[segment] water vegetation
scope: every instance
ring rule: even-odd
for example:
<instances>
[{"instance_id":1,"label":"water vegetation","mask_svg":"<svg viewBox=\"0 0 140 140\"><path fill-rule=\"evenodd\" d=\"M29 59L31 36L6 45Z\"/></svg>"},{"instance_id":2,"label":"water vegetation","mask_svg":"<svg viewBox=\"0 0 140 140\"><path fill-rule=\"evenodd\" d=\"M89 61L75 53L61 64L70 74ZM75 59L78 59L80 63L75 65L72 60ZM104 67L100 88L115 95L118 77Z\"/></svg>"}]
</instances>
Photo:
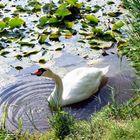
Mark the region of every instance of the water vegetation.
<instances>
[{"instance_id":1,"label":"water vegetation","mask_svg":"<svg viewBox=\"0 0 140 140\"><path fill-rule=\"evenodd\" d=\"M124 14L119 11L116 7L117 18L116 16L112 17L108 16L105 10L106 6L109 5L115 6L116 3L110 2L112 1L107 1L105 5L93 4L93 6L88 6L92 3L90 1L86 2L80 2L77 0L67 0L55 2L51 1L49 3L36 0L32 0L26 2L22 4L5 1L1 4L0 13L1 11L0 30L1 34L0 35L1 39L0 40L0 50L5 52L9 51L10 53L7 55L0 52L1 56L8 57L16 58L17 55L29 57L29 61L33 61L30 56L32 55L35 56L42 53L42 57L44 55L44 51L43 47L45 46L45 49L49 51L48 46L53 48L54 44L57 52L65 49L62 47L57 48L57 42L63 46L68 46L63 42L61 42L61 38L67 39L68 42L70 38L71 39L76 38L76 41L80 47L84 52L87 48L92 51L92 49L101 50L110 48L114 45L108 45L106 48L106 42L101 41L112 41L112 44L116 43L118 37L122 38L123 36L121 28L124 26L123 19L119 17ZM40 50L36 53L30 53L30 55L26 55L24 51L26 47L31 47L35 50L37 46L40 46ZM97 44L100 44L101 48L96 45L94 46L88 41L92 39L96 39ZM77 49L75 53L82 55ZM16 51L15 56L11 51ZM103 12L101 17L99 12ZM69 49L68 47L64 48L68 51ZM108 22L107 19L108 19L113 22ZM9 11L9 7L13 9ZM39 57L38 59L36 62L39 62ZM105 18L102 20L102 16ZM22 62L22 59L19 60ZM125 44L121 44L122 46ZM45 61L47 62L47 58ZM88 43L81 43L86 42ZM105 45L102 44L105 43Z\"/></svg>"},{"instance_id":2,"label":"water vegetation","mask_svg":"<svg viewBox=\"0 0 140 140\"><path fill-rule=\"evenodd\" d=\"M132 66L137 70L137 74L140 75L140 46L140 23L139 21L140 15L138 14L140 10L140 1L138 0L123 0L125 8L130 11L131 17L130 19L130 17L126 19L127 24L128 28L127 30L129 37L128 35L129 41L129 45L128 45L124 48L121 49L121 53L131 59L131 63L130 61L131 66Z\"/></svg>"}]
</instances>

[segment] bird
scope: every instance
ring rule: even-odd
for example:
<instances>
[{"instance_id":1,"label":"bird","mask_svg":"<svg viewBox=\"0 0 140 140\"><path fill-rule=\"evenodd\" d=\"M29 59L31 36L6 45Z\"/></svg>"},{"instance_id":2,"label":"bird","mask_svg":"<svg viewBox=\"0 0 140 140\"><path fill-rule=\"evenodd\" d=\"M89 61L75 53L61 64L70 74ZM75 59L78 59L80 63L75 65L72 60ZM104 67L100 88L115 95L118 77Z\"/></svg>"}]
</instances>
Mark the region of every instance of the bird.
<instances>
[{"instance_id":1,"label":"bird","mask_svg":"<svg viewBox=\"0 0 140 140\"><path fill-rule=\"evenodd\" d=\"M107 66L103 68L87 67L80 67L73 70L69 72L65 75L63 79L57 74L52 71L51 69L47 68L40 68L36 71L30 74L38 76L42 76L46 77L55 81L55 87L54 89L48 98L48 102L51 107L56 107L56 108L65 106L80 102L87 99L94 94L99 90L99 87L103 78L109 70L109 67L111 66Z\"/></svg>"}]
</instances>

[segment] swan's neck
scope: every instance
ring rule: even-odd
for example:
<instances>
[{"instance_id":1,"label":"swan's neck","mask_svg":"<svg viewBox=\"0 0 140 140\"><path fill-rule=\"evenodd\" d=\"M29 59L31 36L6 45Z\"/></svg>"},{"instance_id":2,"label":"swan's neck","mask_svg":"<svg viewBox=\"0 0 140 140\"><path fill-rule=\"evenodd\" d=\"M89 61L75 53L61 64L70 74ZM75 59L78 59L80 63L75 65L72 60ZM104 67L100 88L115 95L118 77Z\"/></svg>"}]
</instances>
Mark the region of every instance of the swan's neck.
<instances>
[{"instance_id":1,"label":"swan's neck","mask_svg":"<svg viewBox=\"0 0 140 140\"><path fill-rule=\"evenodd\" d=\"M55 82L55 87L53 91L50 96L49 102L51 106L60 107L62 102L62 98L63 88L63 84L61 79L58 75L54 74L52 78Z\"/></svg>"}]
</instances>

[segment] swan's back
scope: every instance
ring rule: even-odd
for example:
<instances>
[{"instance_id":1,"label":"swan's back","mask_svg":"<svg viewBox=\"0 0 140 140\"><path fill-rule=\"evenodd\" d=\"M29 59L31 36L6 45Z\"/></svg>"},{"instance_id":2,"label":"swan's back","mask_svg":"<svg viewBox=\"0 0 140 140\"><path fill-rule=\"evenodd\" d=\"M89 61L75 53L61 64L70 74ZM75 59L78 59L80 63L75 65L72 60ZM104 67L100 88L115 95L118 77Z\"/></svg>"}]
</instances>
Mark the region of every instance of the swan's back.
<instances>
[{"instance_id":1,"label":"swan's back","mask_svg":"<svg viewBox=\"0 0 140 140\"><path fill-rule=\"evenodd\" d=\"M70 104L78 102L88 98L92 95L97 92L103 76L108 70L107 71L108 67L100 69L98 68L93 68L81 67L83 68L78 68L68 73L63 79L63 83L64 89L62 99L62 103L63 105L68 104Z\"/></svg>"}]
</instances>

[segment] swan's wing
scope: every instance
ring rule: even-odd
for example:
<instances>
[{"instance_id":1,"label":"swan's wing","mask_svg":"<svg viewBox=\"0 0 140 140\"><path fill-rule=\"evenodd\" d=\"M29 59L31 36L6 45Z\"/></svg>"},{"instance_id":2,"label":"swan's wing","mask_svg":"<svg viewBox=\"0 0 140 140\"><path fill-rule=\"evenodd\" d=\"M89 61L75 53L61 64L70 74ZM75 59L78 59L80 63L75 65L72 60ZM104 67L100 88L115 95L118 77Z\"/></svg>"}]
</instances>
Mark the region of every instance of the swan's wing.
<instances>
[{"instance_id":1,"label":"swan's wing","mask_svg":"<svg viewBox=\"0 0 140 140\"><path fill-rule=\"evenodd\" d=\"M68 102L69 102L69 104L81 101L88 98L97 91L100 84L100 83L102 76L102 72L98 70L95 69L94 71L90 68L79 68L69 73L64 77L63 81L64 89L62 99L63 97L63 101Z\"/></svg>"}]
</instances>

